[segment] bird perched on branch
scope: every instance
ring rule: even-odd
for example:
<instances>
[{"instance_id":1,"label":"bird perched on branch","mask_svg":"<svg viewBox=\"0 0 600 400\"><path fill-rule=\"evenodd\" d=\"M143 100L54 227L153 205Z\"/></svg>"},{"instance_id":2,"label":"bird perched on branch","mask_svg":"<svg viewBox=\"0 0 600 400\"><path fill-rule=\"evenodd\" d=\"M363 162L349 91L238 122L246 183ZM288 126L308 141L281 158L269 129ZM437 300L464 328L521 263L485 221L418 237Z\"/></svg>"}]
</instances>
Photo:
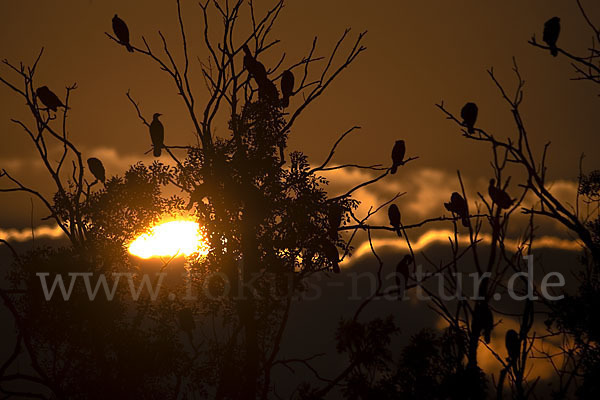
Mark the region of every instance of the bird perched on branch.
<instances>
[{"instance_id":1,"label":"bird perched on branch","mask_svg":"<svg viewBox=\"0 0 600 400\"><path fill-rule=\"evenodd\" d=\"M252 54L249 49L247 45L243 45L243 50L245 54L244 59L244 67L249 73L256 81L259 85L267 79L267 73L266 69L263 64L256 59Z\"/></svg>"},{"instance_id":2,"label":"bird perched on branch","mask_svg":"<svg viewBox=\"0 0 600 400\"><path fill-rule=\"evenodd\" d=\"M394 204L392 204L388 209L388 215L390 223L391 226L395 228L397 234L400 238L402 236L401 231L401 215L398 207Z\"/></svg>"},{"instance_id":3,"label":"bird perched on branch","mask_svg":"<svg viewBox=\"0 0 600 400\"><path fill-rule=\"evenodd\" d=\"M263 64L254 57L246 44L242 48L245 54L244 59L244 67L254 79L258 85L260 99L273 103L278 101L279 94L275 85L272 81L268 79L267 71Z\"/></svg>"},{"instance_id":4,"label":"bird perched on branch","mask_svg":"<svg viewBox=\"0 0 600 400\"><path fill-rule=\"evenodd\" d=\"M509 195L505 191L501 189L496 187L495 183L495 179L490 179L490 181L488 189L488 193L493 202L501 209L509 209L514 203L517 199L511 199Z\"/></svg>"},{"instance_id":5,"label":"bird perched on branch","mask_svg":"<svg viewBox=\"0 0 600 400\"><path fill-rule=\"evenodd\" d=\"M461 117L463 120L462 124L467 127L469 135L474 133L474 126L477 119L478 113L478 108L476 104L471 102L467 102L463 107L461 111Z\"/></svg>"},{"instance_id":6,"label":"bird perched on branch","mask_svg":"<svg viewBox=\"0 0 600 400\"><path fill-rule=\"evenodd\" d=\"M101 161L97 158L91 157L93 158L88 158L87 162L89 170L95 178L95 179L105 183L106 178L105 177L105 169Z\"/></svg>"},{"instance_id":7,"label":"bird perched on branch","mask_svg":"<svg viewBox=\"0 0 600 400\"><path fill-rule=\"evenodd\" d=\"M511 329L506 332L505 340L505 344L507 351L509 360L512 365L516 367L520 354L520 348L521 342L520 344L519 334L515 330Z\"/></svg>"},{"instance_id":8,"label":"bird perched on branch","mask_svg":"<svg viewBox=\"0 0 600 400\"><path fill-rule=\"evenodd\" d=\"M340 273L339 262L339 254L336 246L328 240L324 240L322 244L322 249L327 260L332 264L332 268L334 273Z\"/></svg>"},{"instance_id":9,"label":"bird perched on branch","mask_svg":"<svg viewBox=\"0 0 600 400\"><path fill-rule=\"evenodd\" d=\"M473 333L478 337L483 332L485 342L489 344L491 340L491 333L494 326L493 315L491 311L487 302L483 301L478 301L475 306L473 312L472 323L471 328Z\"/></svg>"},{"instance_id":10,"label":"bird perched on branch","mask_svg":"<svg viewBox=\"0 0 600 400\"><path fill-rule=\"evenodd\" d=\"M556 46L557 41L559 37L560 31L560 17L554 17L545 22L544 27L543 36L543 40L550 48L551 55L555 57L558 55L558 50Z\"/></svg>"},{"instance_id":11,"label":"bird perched on branch","mask_svg":"<svg viewBox=\"0 0 600 400\"><path fill-rule=\"evenodd\" d=\"M187 210L191 210L194 204L202 202L202 201L207 194L205 184L201 184L197 186L196 186L190 195L190 199L188 204L186 208Z\"/></svg>"},{"instance_id":12,"label":"bird perched on branch","mask_svg":"<svg viewBox=\"0 0 600 400\"><path fill-rule=\"evenodd\" d=\"M396 274L395 278L396 280L396 284L399 288L404 289L410 275L409 267L413 260L412 256L410 254L406 254L396 266ZM400 281L400 276L404 277L403 278L403 282Z\"/></svg>"},{"instance_id":13,"label":"bird perched on branch","mask_svg":"<svg viewBox=\"0 0 600 400\"><path fill-rule=\"evenodd\" d=\"M158 118L163 114L157 113L153 114L153 119L149 127L150 134L153 145L153 153L155 157L160 157L162 148L164 147L164 127Z\"/></svg>"},{"instance_id":14,"label":"bird perched on branch","mask_svg":"<svg viewBox=\"0 0 600 400\"><path fill-rule=\"evenodd\" d=\"M338 236L338 229L341 224L343 216L343 209L339 204L335 203L330 206L328 215L329 231L329 237L333 240L337 240Z\"/></svg>"},{"instance_id":15,"label":"bird perched on branch","mask_svg":"<svg viewBox=\"0 0 600 400\"><path fill-rule=\"evenodd\" d=\"M462 225L465 227L469 227L468 208L467 203L463 197L457 192L453 192L449 203L444 203L445 208L449 211L454 213L459 216L462 220Z\"/></svg>"},{"instance_id":16,"label":"bird perched on branch","mask_svg":"<svg viewBox=\"0 0 600 400\"><path fill-rule=\"evenodd\" d=\"M36 95L45 106L50 110L56 112L59 107L67 108L65 106L55 93L50 90L47 86L41 86L36 91Z\"/></svg>"},{"instance_id":17,"label":"bird perched on branch","mask_svg":"<svg viewBox=\"0 0 600 400\"><path fill-rule=\"evenodd\" d=\"M289 69L283 72L281 79L282 106L285 108L289 106L289 99L293 94L294 83L295 79L293 74Z\"/></svg>"},{"instance_id":18,"label":"bird perched on branch","mask_svg":"<svg viewBox=\"0 0 600 400\"><path fill-rule=\"evenodd\" d=\"M126 47L129 52L134 52L133 48L130 43L129 31L126 23L115 14L112 20L112 24L113 30L116 36L120 43Z\"/></svg>"},{"instance_id":19,"label":"bird perched on branch","mask_svg":"<svg viewBox=\"0 0 600 400\"><path fill-rule=\"evenodd\" d=\"M404 159L406 151L405 144L404 140L397 140L392 150L392 155L391 153L393 163L390 172L392 174L396 174L398 166L404 165Z\"/></svg>"}]
</instances>

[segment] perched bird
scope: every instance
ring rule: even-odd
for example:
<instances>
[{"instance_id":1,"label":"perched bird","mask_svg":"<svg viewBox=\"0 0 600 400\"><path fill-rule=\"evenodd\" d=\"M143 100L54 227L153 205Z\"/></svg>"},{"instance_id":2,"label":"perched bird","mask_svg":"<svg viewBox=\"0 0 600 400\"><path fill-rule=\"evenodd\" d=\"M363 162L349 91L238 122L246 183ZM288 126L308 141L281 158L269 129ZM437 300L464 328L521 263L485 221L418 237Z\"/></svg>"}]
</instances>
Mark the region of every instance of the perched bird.
<instances>
[{"instance_id":1,"label":"perched bird","mask_svg":"<svg viewBox=\"0 0 600 400\"><path fill-rule=\"evenodd\" d=\"M480 284L478 288L478 297L486 299L485 298L487 297L489 284L490 279L486 276L487 277L482 278Z\"/></svg>"},{"instance_id":2,"label":"perched bird","mask_svg":"<svg viewBox=\"0 0 600 400\"><path fill-rule=\"evenodd\" d=\"M189 333L195 329L195 322L193 318L193 314L191 308L184 308L179 310L177 314L178 320L179 320L179 324L182 330Z\"/></svg>"},{"instance_id":3,"label":"perched bird","mask_svg":"<svg viewBox=\"0 0 600 400\"><path fill-rule=\"evenodd\" d=\"M518 333L515 330L511 329L506 332L505 340L505 344L507 351L509 360L515 367L518 361L520 353L520 341Z\"/></svg>"},{"instance_id":4,"label":"perched bird","mask_svg":"<svg viewBox=\"0 0 600 400\"><path fill-rule=\"evenodd\" d=\"M106 178L105 177L105 169L101 161L97 158L91 157L93 158L88 158L87 163L90 171L96 179L104 183L105 183Z\"/></svg>"},{"instance_id":5,"label":"perched bird","mask_svg":"<svg viewBox=\"0 0 600 400\"><path fill-rule=\"evenodd\" d=\"M263 64L256 60L250 51L247 45L243 45L243 50L245 54L244 59L244 67L249 73L256 81L259 85L267 79L267 73L266 69Z\"/></svg>"},{"instance_id":6,"label":"perched bird","mask_svg":"<svg viewBox=\"0 0 600 400\"><path fill-rule=\"evenodd\" d=\"M113 30L118 40L126 47L129 52L134 52L134 51L130 43L129 31L126 23L115 14L112 20L112 24Z\"/></svg>"},{"instance_id":7,"label":"perched bird","mask_svg":"<svg viewBox=\"0 0 600 400\"><path fill-rule=\"evenodd\" d=\"M478 301L475 306L473 312L473 316L471 328L473 333L478 337L483 333L485 342L489 344L491 340L491 333L494 326L493 315L486 301Z\"/></svg>"},{"instance_id":8,"label":"perched bird","mask_svg":"<svg viewBox=\"0 0 600 400\"><path fill-rule=\"evenodd\" d=\"M497 204L500 209L509 209L514 203L516 199L511 199L509 195L503 190L496 187L495 184L495 179L490 179L490 181L488 189L488 193L493 202L493 203Z\"/></svg>"},{"instance_id":9,"label":"perched bird","mask_svg":"<svg viewBox=\"0 0 600 400\"><path fill-rule=\"evenodd\" d=\"M162 124L158 118L163 114L157 113L153 114L153 119L149 127L151 139L153 144L153 153L155 157L160 157L162 148L164 146L163 141L164 143L164 128Z\"/></svg>"},{"instance_id":10,"label":"perched bird","mask_svg":"<svg viewBox=\"0 0 600 400\"><path fill-rule=\"evenodd\" d=\"M543 36L543 40L550 48L551 55L555 57L558 55L558 50L556 46L556 43L559 37L560 31L560 17L554 17L545 22L544 27Z\"/></svg>"},{"instance_id":11,"label":"perched bird","mask_svg":"<svg viewBox=\"0 0 600 400\"><path fill-rule=\"evenodd\" d=\"M259 98L264 101L271 103L277 103L279 100L279 93L276 86L272 81L267 78L258 82L259 88Z\"/></svg>"},{"instance_id":12,"label":"perched bird","mask_svg":"<svg viewBox=\"0 0 600 400\"><path fill-rule=\"evenodd\" d=\"M246 44L242 48L245 54L244 59L244 67L254 79L258 85L259 93L259 98L265 101L274 103L278 101L279 95L277 88L273 82L268 77L266 67L254 57Z\"/></svg>"},{"instance_id":13,"label":"perched bird","mask_svg":"<svg viewBox=\"0 0 600 400\"><path fill-rule=\"evenodd\" d=\"M410 275L409 268L410 265L413 261L412 255L406 254L396 266L396 275L395 277L396 281L396 285L400 288L404 289ZM404 277L403 278L403 282L400 281L400 276Z\"/></svg>"},{"instance_id":14,"label":"perched bird","mask_svg":"<svg viewBox=\"0 0 600 400\"><path fill-rule=\"evenodd\" d=\"M36 89L36 95L45 106L50 110L56 112L58 107L62 107L65 108L65 106L55 93L53 93L47 86L43 86Z\"/></svg>"},{"instance_id":15,"label":"perched bird","mask_svg":"<svg viewBox=\"0 0 600 400\"><path fill-rule=\"evenodd\" d=\"M191 210L194 204L202 202L203 198L206 197L205 189L203 185L205 184L201 184L201 185L196 186L193 191L190 195L190 199L188 204L186 208L187 210Z\"/></svg>"},{"instance_id":16,"label":"perched bird","mask_svg":"<svg viewBox=\"0 0 600 400\"><path fill-rule=\"evenodd\" d=\"M449 211L461 217L462 221L462 225L465 227L469 227L468 208L467 203L463 197L457 192L453 192L449 203L444 203L445 208Z\"/></svg>"},{"instance_id":17,"label":"perched bird","mask_svg":"<svg viewBox=\"0 0 600 400\"><path fill-rule=\"evenodd\" d=\"M293 74L289 69L283 72L281 78L281 82L282 104L283 107L289 107L289 98L293 95L294 81L295 79Z\"/></svg>"},{"instance_id":18,"label":"perched bird","mask_svg":"<svg viewBox=\"0 0 600 400\"><path fill-rule=\"evenodd\" d=\"M463 107L461 111L461 118L463 119L463 123L468 129L468 133L473 134L474 132L474 126L477 119L478 113L478 108L476 104L471 102L467 102Z\"/></svg>"},{"instance_id":19,"label":"perched bird","mask_svg":"<svg viewBox=\"0 0 600 400\"><path fill-rule=\"evenodd\" d=\"M336 246L328 240L324 240L322 246L326 259L332 264L332 268L334 273L340 273L339 262L339 254Z\"/></svg>"},{"instance_id":20,"label":"perched bird","mask_svg":"<svg viewBox=\"0 0 600 400\"><path fill-rule=\"evenodd\" d=\"M398 166L404 165L404 159L406 151L405 144L404 140L397 140L392 150L392 155L391 153L393 163L392 167L390 171L391 174L396 174Z\"/></svg>"},{"instance_id":21,"label":"perched bird","mask_svg":"<svg viewBox=\"0 0 600 400\"><path fill-rule=\"evenodd\" d=\"M390 223L391 226L394 227L399 237L401 237L401 225L400 227L401 221L401 216L400 212L398 208L395 204L392 204L388 209L388 215Z\"/></svg>"},{"instance_id":22,"label":"perched bird","mask_svg":"<svg viewBox=\"0 0 600 400\"><path fill-rule=\"evenodd\" d=\"M331 205L329 209L328 217L329 229L329 237L334 240L337 240L338 236L338 229L341 224L343 216L343 209L339 204L335 203L336 204Z\"/></svg>"}]
</instances>

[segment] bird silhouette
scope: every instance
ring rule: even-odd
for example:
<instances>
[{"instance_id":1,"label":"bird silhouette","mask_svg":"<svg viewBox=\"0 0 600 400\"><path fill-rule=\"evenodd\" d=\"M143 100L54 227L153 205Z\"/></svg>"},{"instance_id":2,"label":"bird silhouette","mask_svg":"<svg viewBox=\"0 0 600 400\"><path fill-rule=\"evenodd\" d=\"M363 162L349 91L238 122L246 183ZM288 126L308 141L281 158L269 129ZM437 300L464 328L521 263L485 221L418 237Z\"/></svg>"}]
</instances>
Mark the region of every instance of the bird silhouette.
<instances>
[{"instance_id":1,"label":"bird silhouette","mask_svg":"<svg viewBox=\"0 0 600 400\"><path fill-rule=\"evenodd\" d=\"M96 179L104 183L105 183L106 178L105 177L105 169L102 163L98 158L92 157L93 158L88 158L87 163L88 167L90 171Z\"/></svg>"},{"instance_id":2,"label":"bird silhouette","mask_svg":"<svg viewBox=\"0 0 600 400\"><path fill-rule=\"evenodd\" d=\"M246 44L242 47L245 54L244 59L244 67L254 79L258 85L259 93L259 98L270 103L274 103L278 101L279 94L275 85L268 77L266 69L263 64L254 57Z\"/></svg>"},{"instance_id":3,"label":"bird silhouette","mask_svg":"<svg viewBox=\"0 0 600 400\"><path fill-rule=\"evenodd\" d=\"M556 46L557 41L559 37L560 31L560 17L554 17L545 22L544 27L543 36L543 40L550 48L551 55L555 57L558 55L558 50Z\"/></svg>"},{"instance_id":4,"label":"bird silhouette","mask_svg":"<svg viewBox=\"0 0 600 400\"><path fill-rule=\"evenodd\" d=\"M195 328L195 322L193 318L193 313L191 309L186 307L178 311L177 315L180 327L185 332L191 333Z\"/></svg>"},{"instance_id":5,"label":"bird silhouette","mask_svg":"<svg viewBox=\"0 0 600 400\"><path fill-rule=\"evenodd\" d=\"M489 277L484 277L483 279L482 277L478 290L478 297L485 298L486 298L488 293L489 281L490 281Z\"/></svg>"},{"instance_id":6,"label":"bird silhouette","mask_svg":"<svg viewBox=\"0 0 600 400\"><path fill-rule=\"evenodd\" d=\"M495 179L490 179L490 181L488 189L488 193L493 202L501 209L509 209L514 203L517 199L511 199L509 195L503 190L496 187L495 184Z\"/></svg>"},{"instance_id":7,"label":"bird silhouette","mask_svg":"<svg viewBox=\"0 0 600 400\"><path fill-rule=\"evenodd\" d=\"M456 214L462 219L462 225L465 227L469 227L468 208L467 203L463 197L457 192L453 192L449 203L444 203L444 205L447 210Z\"/></svg>"},{"instance_id":8,"label":"bird silhouette","mask_svg":"<svg viewBox=\"0 0 600 400\"><path fill-rule=\"evenodd\" d=\"M59 106L65 108L65 106L55 93L50 90L47 86L41 86L36 91L36 95L45 106L50 110L56 112Z\"/></svg>"},{"instance_id":9,"label":"bird silhouette","mask_svg":"<svg viewBox=\"0 0 600 400\"><path fill-rule=\"evenodd\" d=\"M516 366L519 358L520 352L520 341L518 333L515 330L511 329L506 332L505 340L505 344L507 351L509 360L513 366Z\"/></svg>"},{"instance_id":10,"label":"bird silhouette","mask_svg":"<svg viewBox=\"0 0 600 400\"><path fill-rule=\"evenodd\" d=\"M295 79L293 74L289 69L283 72L281 79L282 107L289 107L289 99L293 94L294 83Z\"/></svg>"},{"instance_id":11,"label":"bird silhouette","mask_svg":"<svg viewBox=\"0 0 600 400\"><path fill-rule=\"evenodd\" d=\"M400 212L398 208L395 204L392 204L388 209L388 215L390 223L391 226L395 228L397 234L400 238L402 236L401 231L401 225L400 227L401 221L401 216Z\"/></svg>"},{"instance_id":12,"label":"bird silhouette","mask_svg":"<svg viewBox=\"0 0 600 400\"><path fill-rule=\"evenodd\" d=\"M203 198L206 197L205 189L204 184L199 184L201 185L196 186L190 195L190 199L188 204L186 208L187 210L191 210L191 209L195 203L199 203L202 202Z\"/></svg>"},{"instance_id":13,"label":"bird silhouette","mask_svg":"<svg viewBox=\"0 0 600 400\"><path fill-rule=\"evenodd\" d=\"M247 45L243 45L243 50L245 54L244 59L244 67L255 80L259 85L267 79L267 73L266 69L262 63L257 60L252 54L249 49Z\"/></svg>"},{"instance_id":14,"label":"bird silhouette","mask_svg":"<svg viewBox=\"0 0 600 400\"><path fill-rule=\"evenodd\" d=\"M326 259L332 264L332 268L334 273L340 273L339 262L339 254L336 246L328 240L324 240L322 244L322 248L324 252Z\"/></svg>"},{"instance_id":15,"label":"bird silhouette","mask_svg":"<svg viewBox=\"0 0 600 400\"><path fill-rule=\"evenodd\" d=\"M483 333L485 342L489 344L491 340L491 333L494 326L493 315L486 301L478 301L475 306L473 313L473 316L471 328L473 333L478 337Z\"/></svg>"},{"instance_id":16,"label":"bird silhouette","mask_svg":"<svg viewBox=\"0 0 600 400\"><path fill-rule=\"evenodd\" d=\"M134 52L133 48L130 43L129 31L126 23L115 14L112 20L112 24L113 30L116 36L120 43L126 47L129 52Z\"/></svg>"},{"instance_id":17,"label":"bird silhouette","mask_svg":"<svg viewBox=\"0 0 600 400\"><path fill-rule=\"evenodd\" d=\"M406 254L396 266L396 283L398 287L403 288L407 282L410 275L409 267L413 260L412 255ZM404 280L403 282L400 282L400 276L402 276Z\"/></svg>"},{"instance_id":18,"label":"bird silhouette","mask_svg":"<svg viewBox=\"0 0 600 400\"><path fill-rule=\"evenodd\" d=\"M478 108L476 104L471 102L467 102L463 107L461 111L461 118L463 119L463 123L468 129L468 133L474 133L474 126L477 119L478 113Z\"/></svg>"},{"instance_id":19,"label":"bird silhouette","mask_svg":"<svg viewBox=\"0 0 600 400\"><path fill-rule=\"evenodd\" d=\"M343 216L343 212L342 207L338 204L334 204L330 206L328 215L329 231L329 237L334 240L337 240L338 234L338 229L341 224Z\"/></svg>"},{"instance_id":20,"label":"bird silhouette","mask_svg":"<svg viewBox=\"0 0 600 400\"><path fill-rule=\"evenodd\" d=\"M259 98L264 101L271 103L277 103L279 98L279 93L275 84L274 84L270 79L266 78L258 82L259 88Z\"/></svg>"},{"instance_id":21,"label":"bird silhouette","mask_svg":"<svg viewBox=\"0 0 600 400\"><path fill-rule=\"evenodd\" d=\"M393 163L390 172L392 174L396 174L398 166L404 165L404 159L406 151L405 144L404 140L397 140L392 150L392 155L391 153Z\"/></svg>"},{"instance_id":22,"label":"bird silhouette","mask_svg":"<svg viewBox=\"0 0 600 400\"><path fill-rule=\"evenodd\" d=\"M149 128L151 138L153 145L153 153L155 157L160 157L162 148L164 146L163 141L164 143L164 128L162 124L158 119L162 114L158 113L154 113L152 121Z\"/></svg>"}]
</instances>

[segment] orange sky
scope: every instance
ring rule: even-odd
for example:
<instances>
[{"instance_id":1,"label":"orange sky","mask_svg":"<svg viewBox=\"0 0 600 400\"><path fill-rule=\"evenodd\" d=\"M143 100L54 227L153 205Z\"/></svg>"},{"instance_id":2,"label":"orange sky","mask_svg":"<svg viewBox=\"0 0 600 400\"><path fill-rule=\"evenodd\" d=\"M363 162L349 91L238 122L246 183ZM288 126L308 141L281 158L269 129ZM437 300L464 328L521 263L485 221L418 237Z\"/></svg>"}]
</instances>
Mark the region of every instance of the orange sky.
<instances>
[{"instance_id":1,"label":"orange sky","mask_svg":"<svg viewBox=\"0 0 600 400\"><path fill-rule=\"evenodd\" d=\"M367 29L366 51L296 125L290 141L291 149L303 149L315 163L323 159L339 133L356 124L364 129L347 140L336 155L337 162L387 163L394 139L405 138L409 155L420 155L412 170L428 168L453 173L457 168L475 179L489 176L488 149L461 138L458 130L437 111L433 104L442 99L457 113L465 101L476 101L480 108L479 124L497 134L512 133L511 116L484 70L494 65L499 77L512 85L511 56L516 56L527 84L523 112L535 148L552 140L550 179L573 179L577 174L577 161L581 152L587 153L587 167L594 168L600 152L597 130L599 123L597 90L591 84L568 81L573 74L566 59L555 58L525 43L533 32L540 38L543 22L553 15L561 16L562 32L559 44L581 54L591 37L573 1L551 0L489 2L473 1L344 1L292 0L285 8L273 34L283 42L264 60L278 59L284 49L292 61L300 59L308 49L314 34L320 37L320 55L326 55L345 27L352 27L354 34ZM133 43L140 43L142 33L158 48L158 28L172 40L177 41L175 1L64 0L57 2L26 1L4 2L0 16L0 58L31 62L42 45L46 48L37 80L61 93L65 85L77 82L79 86L73 97L70 136L86 155L106 151L127 162L141 159L150 145L146 129L140 124L124 94L130 88L145 113L162 112L168 144L190 144L195 142L190 124L167 76L141 55L130 55L103 34L111 29L111 17L116 11L129 25ZM23 115L23 103L2 86L0 120L3 144L0 148L0 167L19 166L25 180L38 185L41 175L32 173L32 150L23 133L8 120ZM23 217L29 217L29 204L11 196L0 197L0 227L22 226ZM192 50L201 58L207 57L199 35L203 23L197 1L183 1L184 18L190 33ZM206 94L200 79L195 81L199 101ZM122 172L121 166L108 164L108 175ZM3 76L15 78L7 68L0 65ZM226 134L226 125L220 125L216 133Z\"/></svg>"}]
</instances>

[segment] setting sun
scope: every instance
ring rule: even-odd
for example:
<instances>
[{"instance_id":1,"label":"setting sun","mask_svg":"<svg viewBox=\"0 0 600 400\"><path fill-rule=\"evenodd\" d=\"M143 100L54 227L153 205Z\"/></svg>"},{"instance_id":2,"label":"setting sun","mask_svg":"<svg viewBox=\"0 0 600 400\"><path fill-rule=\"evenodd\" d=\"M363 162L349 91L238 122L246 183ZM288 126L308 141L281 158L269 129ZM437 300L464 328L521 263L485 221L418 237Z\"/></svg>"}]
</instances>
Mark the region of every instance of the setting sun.
<instances>
[{"instance_id":1,"label":"setting sun","mask_svg":"<svg viewBox=\"0 0 600 400\"><path fill-rule=\"evenodd\" d=\"M188 256L197 252L204 255L208 253L208 246L206 242L205 237L198 223L188 220L177 220L162 223L154 227L147 233L141 235L130 244L129 251L132 255L146 259L154 257L159 257Z\"/></svg>"}]
</instances>

